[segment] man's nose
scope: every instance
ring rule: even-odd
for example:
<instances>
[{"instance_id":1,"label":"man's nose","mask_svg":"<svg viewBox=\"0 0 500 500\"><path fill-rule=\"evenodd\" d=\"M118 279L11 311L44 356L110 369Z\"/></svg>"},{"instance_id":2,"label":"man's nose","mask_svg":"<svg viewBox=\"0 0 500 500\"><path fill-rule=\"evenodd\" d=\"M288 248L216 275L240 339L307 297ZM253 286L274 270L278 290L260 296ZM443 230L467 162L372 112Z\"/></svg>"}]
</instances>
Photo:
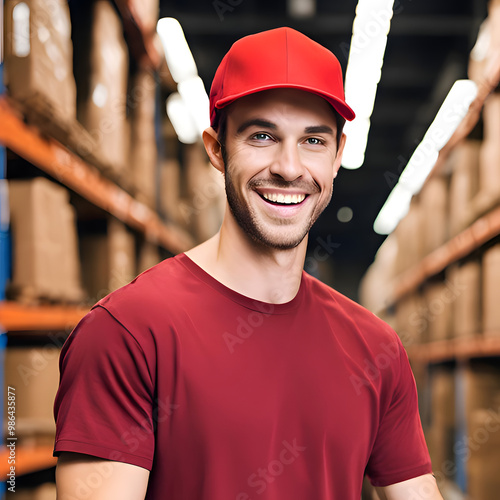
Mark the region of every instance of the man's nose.
<instances>
[{"instance_id":1,"label":"man's nose","mask_svg":"<svg viewBox=\"0 0 500 500\"><path fill-rule=\"evenodd\" d=\"M300 157L300 153L298 149L297 144L291 141L287 142L283 141L277 152L273 162L271 165L270 170L272 174L278 176L287 181L291 182L299 178L303 175L304 168Z\"/></svg>"}]
</instances>

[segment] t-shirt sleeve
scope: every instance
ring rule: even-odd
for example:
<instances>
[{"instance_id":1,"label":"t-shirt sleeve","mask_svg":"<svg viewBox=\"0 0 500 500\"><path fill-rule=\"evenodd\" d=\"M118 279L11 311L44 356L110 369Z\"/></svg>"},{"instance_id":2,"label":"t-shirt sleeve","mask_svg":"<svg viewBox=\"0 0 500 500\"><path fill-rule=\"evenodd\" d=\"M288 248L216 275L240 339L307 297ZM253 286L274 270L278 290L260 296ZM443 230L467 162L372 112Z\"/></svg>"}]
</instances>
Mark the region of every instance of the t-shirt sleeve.
<instances>
[{"instance_id":1,"label":"t-shirt sleeve","mask_svg":"<svg viewBox=\"0 0 500 500\"><path fill-rule=\"evenodd\" d=\"M373 486L386 486L432 472L430 459L421 424L418 408L418 401L415 381L404 349L399 342L399 375L388 408L382 416L366 472Z\"/></svg>"},{"instance_id":2,"label":"t-shirt sleeve","mask_svg":"<svg viewBox=\"0 0 500 500\"><path fill-rule=\"evenodd\" d=\"M154 374L142 347L134 336L103 307L97 306L83 319L68 338L62 350L60 360L60 384L54 405L56 424L55 457L64 451L82 453L105 459L133 464L151 470L154 451L154 422L153 418Z\"/></svg>"}]
</instances>

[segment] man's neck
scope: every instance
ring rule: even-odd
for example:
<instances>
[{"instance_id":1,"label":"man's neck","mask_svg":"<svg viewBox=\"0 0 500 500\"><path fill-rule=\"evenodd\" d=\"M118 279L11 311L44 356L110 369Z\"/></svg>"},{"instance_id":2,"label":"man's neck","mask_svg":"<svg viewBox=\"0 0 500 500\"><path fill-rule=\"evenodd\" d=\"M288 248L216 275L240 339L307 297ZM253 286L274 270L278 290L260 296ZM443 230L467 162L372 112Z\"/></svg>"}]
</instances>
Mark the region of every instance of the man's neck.
<instances>
[{"instance_id":1,"label":"man's neck","mask_svg":"<svg viewBox=\"0 0 500 500\"><path fill-rule=\"evenodd\" d=\"M198 246L186 252L187 256L218 281L234 291L251 298L270 303L286 303L293 299L299 290L307 243L307 237L295 248L288 250L281 250L265 248L259 244L254 242L244 235L239 227L234 226L235 222L225 219L221 229L215 236Z\"/></svg>"}]
</instances>

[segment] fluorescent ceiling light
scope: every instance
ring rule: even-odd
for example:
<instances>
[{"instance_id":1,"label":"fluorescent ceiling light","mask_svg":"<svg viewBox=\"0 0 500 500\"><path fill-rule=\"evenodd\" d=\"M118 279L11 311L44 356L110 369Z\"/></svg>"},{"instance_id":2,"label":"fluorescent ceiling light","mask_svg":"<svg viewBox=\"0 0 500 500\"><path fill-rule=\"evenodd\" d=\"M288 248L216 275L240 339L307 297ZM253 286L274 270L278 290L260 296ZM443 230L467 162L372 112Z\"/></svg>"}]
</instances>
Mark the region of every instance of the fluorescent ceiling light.
<instances>
[{"instance_id":1,"label":"fluorescent ceiling light","mask_svg":"<svg viewBox=\"0 0 500 500\"><path fill-rule=\"evenodd\" d=\"M343 168L352 169L358 168L363 164L370 126L370 119L374 106L378 82L380 81L384 55L392 16L394 0L359 0L356 10L345 80L345 93L346 101L356 113L356 117L354 121L346 123L345 130L347 138L342 164Z\"/></svg>"},{"instance_id":2,"label":"fluorescent ceiling light","mask_svg":"<svg viewBox=\"0 0 500 500\"><path fill-rule=\"evenodd\" d=\"M470 54L471 58L475 61L482 61L486 59L489 50L491 45L491 33L490 24L488 18L484 20L479 29L478 36L475 44Z\"/></svg>"},{"instance_id":3,"label":"fluorescent ceiling light","mask_svg":"<svg viewBox=\"0 0 500 500\"><path fill-rule=\"evenodd\" d=\"M179 93L173 93L168 97L166 104L166 108L168 116L180 141L186 144L194 144L198 139L199 135L193 119L183 99Z\"/></svg>"},{"instance_id":4,"label":"fluorescent ceiling light","mask_svg":"<svg viewBox=\"0 0 500 500\"><path fill-rule=\"evenodd\" d=\"M419 192L433 168L439 156L439 152L449 140L467 113L470 105L477 95L477 85L472 80L458 80L453 85L421 142L414 152L402 173L397 184L389 196L378 215L373 227L378 234L388 234L393 231L401 219L408 213L411 197Z\"/></svg>"},{"instance_id":5,"label":"fluorescent ceiling light","mask_svg":"<svg viewBox=\"0 0 500 500\"><path fill-rule=\"evenodd\" d=\"M161 18L157 24L157 31L163 46L168 67L173 79L177 83L192 77L197 76L197 68L180 23L175 18Z\"/></svg>"},{"instance_id":6,"label":"fluorescent ceiling light","mask_svg":"<svg viewBox=\"0 0 500 500\"><path fill-rule=\"evenodd\" d=\"M369 118L364 118L360 117L351 122L346 122L344 129L344 133L346 134L346 147L345 145L342 161L342 165L347 169L355 169L364 163L364 155L368 138L368 134L370 126L370 122ZM351 147L347 147L348 143Z\"/></svg>"},{"instance_id":7,"label":"fluorescent ceiling light","mask_svg":"<svg viewBox=\"0 0 500 500\"><path fill-rule=\"evenodd\" d=\"M465 116L473 100L476 98L478 89L476 83L471 80L463 79L465 80L457 80L452 87L435 117L426 134L423 141L428 141L432 142L438 151L447 143L462 120Z\"/></svg>"},{"instance_id":8,"label":"fluorescent ceiling light","mask_svg":"<svg viewBox=\"0 0 500 500\"><path fill-rule=\"evenodd\" d=\"M210 124L209 115L209 99L201 79L198 74L195 62L186 40L180 23L175 18L161 18L157 24L157 30L163 46L168 67L174 80L177 84L178 93L174 93L168 98L166 106L168 115L181 142L190 144L195 142Z\"/></svg>"},{"instance_id":9,"label":"fluorescent ceiling light","mask_svg":"<svg viewBox=\"0 0 500 500\"><path fill-rule=\"evenodd\" d=\"M192 117L197 130L200 136L206 128L210 126L209 113L209 99L204 87L203 82L199 76L197 76L184 81L183 81L178 84L178 91L187 107L188 110Z\"/></svg>"},{"instance_id":10,"label":"fluorescent ceiling light","mask_svg":"<svg viewBox=\"0 0 500 500\"><path fill-rule=\"evenodd\" d=\"M379 234L389 234L394 230L399 222L408 212L412 196L412 193L404 188L404 186L398 184L392 191L386 201L382 209L376 219L373 227L375 232Z\"/></svg>"}]
</instances>

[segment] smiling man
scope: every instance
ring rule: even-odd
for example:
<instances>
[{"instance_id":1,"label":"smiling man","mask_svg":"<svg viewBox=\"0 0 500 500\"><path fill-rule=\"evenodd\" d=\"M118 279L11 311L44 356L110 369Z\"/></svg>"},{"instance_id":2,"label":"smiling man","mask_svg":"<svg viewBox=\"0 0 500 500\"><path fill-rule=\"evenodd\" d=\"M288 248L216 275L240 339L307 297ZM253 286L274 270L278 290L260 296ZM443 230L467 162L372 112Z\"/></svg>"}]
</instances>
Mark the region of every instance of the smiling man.
<instances>
[{"instance_id":1,"label":"smiling man","mask_svg":"<svg viewBox=\"0 0 500 500\"><path fill-rule=\"evenodd\" d=\"M57 432L54 454L58 455L57 484L59 499L272 500L360 500L363 477L367 475L383 497L392 500L440 500L418 416L415 384L405 352L395 332L368 311L303 272L308 232L330 201L345 142L342 126L355 115L345 102L340 65L331 52L295 30L282 28L245 37L234 44L217 70L210 94L211 126L202 135L209 158L226 179L227 207L220 231L208 241L149 270L98 303L71 334L61 354L61 382L55 405Z\"/></svg>"}]
</instances>

